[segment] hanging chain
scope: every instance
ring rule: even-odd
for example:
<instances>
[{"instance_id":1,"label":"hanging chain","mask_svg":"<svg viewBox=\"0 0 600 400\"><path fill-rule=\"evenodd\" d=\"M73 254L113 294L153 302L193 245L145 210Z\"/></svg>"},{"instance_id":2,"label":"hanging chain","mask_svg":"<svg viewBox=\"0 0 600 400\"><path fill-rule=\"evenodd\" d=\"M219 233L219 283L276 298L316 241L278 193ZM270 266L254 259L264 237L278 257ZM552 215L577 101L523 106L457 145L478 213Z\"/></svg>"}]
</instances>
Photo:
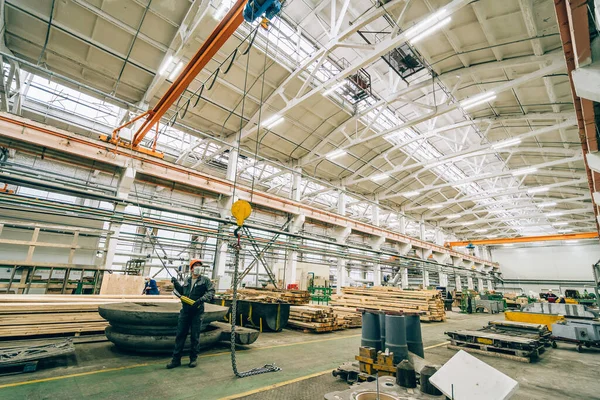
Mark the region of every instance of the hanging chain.
<instances>
[{"instance_id":1,"label":"hanging chain","mask_svg":"<svg viewBox=\"0 0 600 400\"><path fill-rule=\"evenodd\" d=\"M244 372L238 372L236 357L236 334L235 334L237 310L237 298L238 276L241 246L240 237L240 233L241 227L238 227L234 232L236 239L235 241L229 243L229 247L233 250L234 254L233 288L230 320L231 324L231 335L230 339L231 345L231 361L233 371L237 378L242 378L266 373L279 371L282 369L273 364L267 364L262 367L254 368Z\"/></svg>"}]
</instances>

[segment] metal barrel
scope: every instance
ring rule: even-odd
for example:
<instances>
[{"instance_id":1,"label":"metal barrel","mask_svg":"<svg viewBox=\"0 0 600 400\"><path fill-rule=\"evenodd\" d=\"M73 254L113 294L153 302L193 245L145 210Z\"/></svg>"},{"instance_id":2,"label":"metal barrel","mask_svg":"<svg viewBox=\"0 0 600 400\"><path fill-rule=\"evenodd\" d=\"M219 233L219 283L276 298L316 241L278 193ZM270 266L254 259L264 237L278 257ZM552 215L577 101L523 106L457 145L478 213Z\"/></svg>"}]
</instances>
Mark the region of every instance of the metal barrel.
<instances>
[{"instance_id":1,"label":"metal barrel","mask_svg":"<svg viewBox=\"0 0 600 400\"><path fill-rule=\"evenodd\" d=\"M406 341L408 346L408 350L422 358L424 358L424 352L421 331L420 317L417 315L412 315L410 316L406 316Z\"/></svg>"},{"instance_id":2,"label":"metal barrel","mask_svg":"<svg viewBox=\"0 0 600 400\"><path fill-rule=\"evenodd\" d=\"M405 316L386 315L385 318L386 335L385 333L386 340L385 347L394 354L393 361L395 365L408 358L408 350L406 338Z\"/></svg>"},{"instance_id":3,"label":"metal barrel","mask_svg":"<svg viewBox=\"0 0 600 400\"><path fill-rule=\"evenodd\" d=\"M370 347L374 348L378 351L382 350L380 332L379 314L368 312L363 312L362 317L362 329L361 346L366 347Z\"/></svg>"},{"instance_id":4,"label":"metal barrel","mask_svg":"<svg viewBox=\"0 0 600 400\"><path fill-rule=\"evenodd\" d=\"M413 364L408 360L403 360L397 365L396 372L396 381L397 385L407 388L416 388L416 375Z\"/></svg>"},{"instance_id":5,"label":"metal barrel","mask_svg":"<svg viewBox=\"0 0 600 400\"><path fill-rule=\"evenodd\" d=\"M386 317L385 313L380 313L379 315L378 313L379 321L380 336L381 346L381 351L385 351L386 347L386 343L385 318Z\"/></svg>"},{"instance_id":6,"label":"metal barrel","mask_svg":"<svg viewBox=\"0 0 600 400\"><path fill-rule=\"evenodd\" d=\"M421 369L420 375L421 387L421 392L435 396L439 396L443 393L440 391L428 381L437 371L436 367L430 366L426 366Z\"/></svg>"}]
</instances>

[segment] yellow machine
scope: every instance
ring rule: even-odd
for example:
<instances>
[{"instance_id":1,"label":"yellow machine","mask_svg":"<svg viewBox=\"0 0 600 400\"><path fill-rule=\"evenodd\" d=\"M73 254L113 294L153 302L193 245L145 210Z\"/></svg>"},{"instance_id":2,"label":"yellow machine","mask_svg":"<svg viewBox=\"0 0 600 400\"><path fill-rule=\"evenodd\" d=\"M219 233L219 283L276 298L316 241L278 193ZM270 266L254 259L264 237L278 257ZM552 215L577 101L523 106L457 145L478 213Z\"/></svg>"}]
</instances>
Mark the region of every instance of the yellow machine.
<instances>
[{"instance_id":1,"label":"yellow machine","mask_svg":"<svg viewBox=\"0 0 600 400\"><path fill-rule=\"evenodd\" d=\"M539 324L543 324L547 326L550 331L552 331L552 324L561 321L565 321L565 317L561 315L546 314L538 313L529 313L517 311L505 311L505 319L509 321L521 322Z\"/></svg>"}]
</instances>

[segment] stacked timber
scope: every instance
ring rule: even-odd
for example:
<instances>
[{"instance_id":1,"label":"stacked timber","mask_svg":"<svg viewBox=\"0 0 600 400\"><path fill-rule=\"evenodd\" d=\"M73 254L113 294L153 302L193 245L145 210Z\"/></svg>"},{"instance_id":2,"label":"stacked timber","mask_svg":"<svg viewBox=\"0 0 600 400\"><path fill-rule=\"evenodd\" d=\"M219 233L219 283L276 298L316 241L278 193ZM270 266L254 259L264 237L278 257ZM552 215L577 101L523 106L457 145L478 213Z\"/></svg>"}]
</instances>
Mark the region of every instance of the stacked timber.
<instances>
[{"instance_id":1,"label":"stacked timber","mask_svg":"<svg viewBox=\"0 0 600 400\"><path fill-rule=\"evenodd\" d=\"M302 305L310 303L310 294L308 291L300 290L282 290L255 288L247 288L237 290L238 296L238 300L246 300L270 303L288 303L294 305ZM223 295L223 299L230 300L232 296L232 291L229 290Z\"/></svg>"},{"instance_id":2,"label":"stacked timber","mask_svg":"<svg viewBox=\"0 0 600 400\"><path fill-rule=\"evenodd\" d=\"M362 326L362 317L360 313L356 311L356 308L351 308L342 306L332 305L330 304L329 306L315 305L311 305L314 307L326 307L332 310L334 314L338 327L342 329L359 328Z\"/></svg>"},{"instance_id":3,"label":"stacked timber","mask_svg":"<svg viewBox=\"0 0 600 400\"><path fill-rule=\"evenodd\" d=\"M74 335L102 333L109 323L98 314L98 306L102 304L126 302L177 302L178 300L170 296L94 295L0 295L0 339L5 338L30 337L52 335Z\"/></svg>"},{"instance_id":4,"label":"stacked timber","mask_svg":"<svg viewBox=\"0 0 600 400\"><path fill-rule=\"evenodd\" d=\"M290 314L287 326L293 328L302 330L306 332L313 332L318 333L325 332L329 332L334 330L341 329L336 322L336 318L333 311L330 307L318 306L320 307L306 306L292 306L290 309Z\"/></svg>"},{"instance_id":5,"label":"stacked timber","mask_svg":"<svg viewBox=\"0 0 600 400\"><path fill-rule=\"evenodd\" d=\"M343 287L341 295L333 295L329 305L336 307L343 307L347 309L367 309L394 312L415 312L420 314L421 321L445 321L444 303L439 292L434 290L404 290L392 287L373 287L369 288L349 287ZM360 315L357 310L356 314Z\"/></svg>"}]
</instances>

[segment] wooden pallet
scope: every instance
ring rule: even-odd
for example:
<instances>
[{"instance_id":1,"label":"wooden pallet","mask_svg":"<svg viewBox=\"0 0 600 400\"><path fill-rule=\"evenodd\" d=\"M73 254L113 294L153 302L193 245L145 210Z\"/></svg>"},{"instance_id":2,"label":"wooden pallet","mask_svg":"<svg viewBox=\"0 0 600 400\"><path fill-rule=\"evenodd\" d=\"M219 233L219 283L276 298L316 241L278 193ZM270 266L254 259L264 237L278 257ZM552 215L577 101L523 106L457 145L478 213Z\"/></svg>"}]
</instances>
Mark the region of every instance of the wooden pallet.
<instances>
[{"instance_id":1,"label":"wooden pallet","mask_svg":"<svg viewBox=\"0 0 600 400\"><path fill-rule=\"evenodd\" d=\"M448 349L459 350L463 350L472 353L486 355L499 358L503 358L521 362L531 363L533 359L535 359L546 350L543 345L532 351L528 351L505 348L498 348L490 345L451 340L447 347Z\"/></svg>"}]
</instances>

